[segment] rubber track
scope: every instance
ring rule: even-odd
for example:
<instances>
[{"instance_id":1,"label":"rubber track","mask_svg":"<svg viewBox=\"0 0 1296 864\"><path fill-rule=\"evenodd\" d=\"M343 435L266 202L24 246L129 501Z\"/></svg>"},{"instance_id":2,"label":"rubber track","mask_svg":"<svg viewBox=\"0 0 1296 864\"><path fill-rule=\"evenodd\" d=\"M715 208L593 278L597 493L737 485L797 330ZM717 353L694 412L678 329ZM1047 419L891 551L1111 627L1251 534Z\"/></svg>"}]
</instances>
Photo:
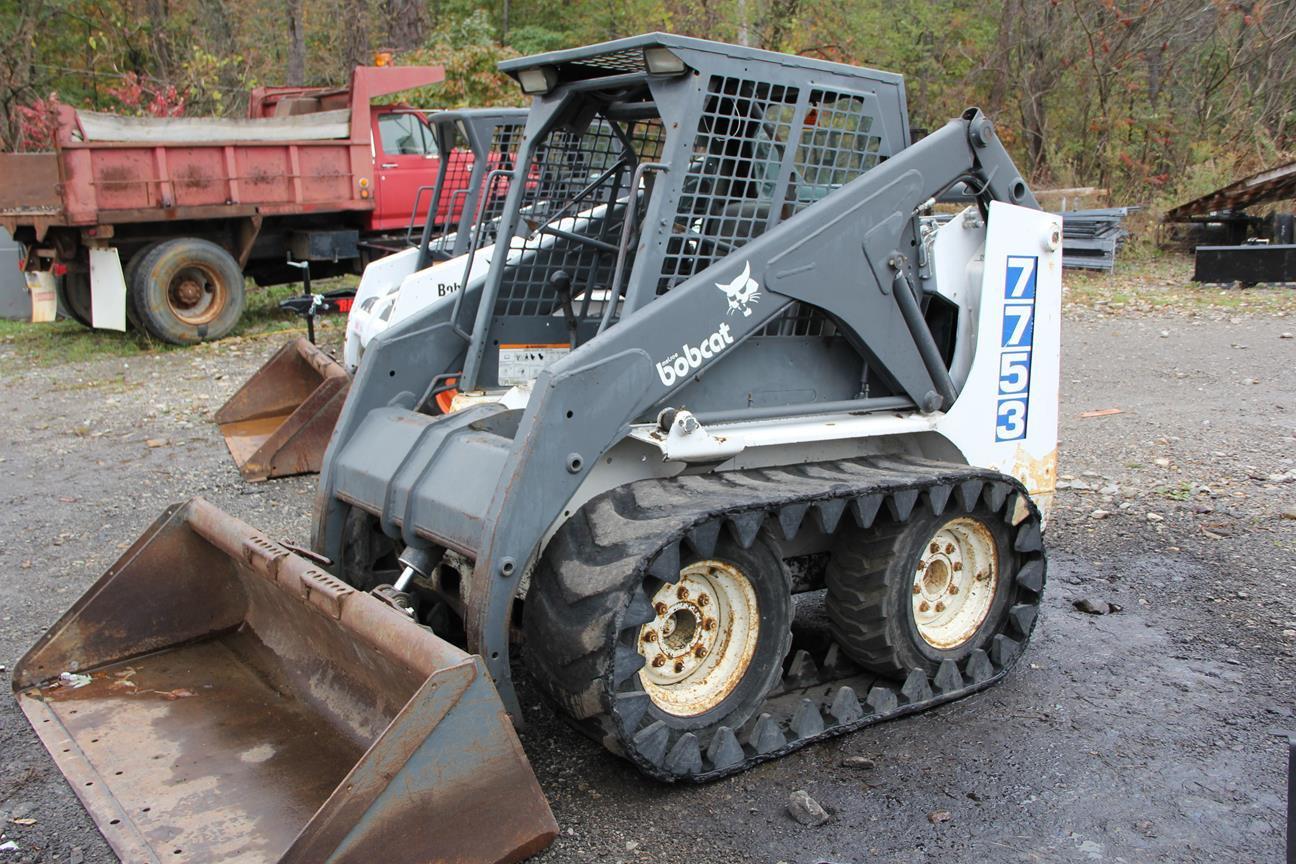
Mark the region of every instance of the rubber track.
<instances>
[{"instance_id":1,"label":"rubber track","mask_svg":"<svg viewBox=\"0 0 1296 864\"><path fill-rule=\"evenodd\" d=\"M934 707L984 689L1004 676L1020 655L1034 627L1046 569L1039 512L1019 481L994 471L913 458L883 457L780 468L639 481L595 497L573 516L552 539L535 574L526 607L527 658L538 684L585 732L634 763L643 773L664 781L707 781L735 773L824 739ZM970 512L980 501L1014 525L1013 546L1019 557L1018 602L1007 613L1007 630L992 639L990 651L975 650L961 666L946 660L932 678L915 669L903 680L883 678L855 667L834 643L794 645L782 682L743 728L719 727L705 739L650 718L648 696L633 685L643 659L634 646L640 626L653 617L646 590L658 581L677 581L682 550L709 557L722 529L746 548L762 529L791 540L805 523L831 534L845 518L866 529L884 509L895 523L903 523L920 507L934 514Z\"/></svg>"}]
</instances>

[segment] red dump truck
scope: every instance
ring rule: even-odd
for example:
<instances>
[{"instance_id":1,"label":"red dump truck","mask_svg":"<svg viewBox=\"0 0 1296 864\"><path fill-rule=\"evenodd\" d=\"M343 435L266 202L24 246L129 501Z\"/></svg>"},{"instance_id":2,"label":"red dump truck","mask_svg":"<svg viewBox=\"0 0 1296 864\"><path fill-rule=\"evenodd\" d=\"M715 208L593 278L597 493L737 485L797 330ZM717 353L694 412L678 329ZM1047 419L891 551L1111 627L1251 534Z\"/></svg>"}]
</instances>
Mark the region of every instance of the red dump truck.
<instances>
[{"instance_id":1,"label":"red dump truck","mask_svg":"<svg viewBox=\"0 0 1296 864\"><path fill-rule=\"evenodd\" d=\"M409 225L419 188L434 183L440 156L425 113L402 105L372 103L375 99L444 80L442 67L359 67L347 88L274 87L253 89L247 118L130 118L60 107L54 152L0 154L0 222L26 250L28 283L46 293L55 288L65 309L84 325L124 330L128 322L161 340L181 344L221 338L236 325L244 305L244 275L263 285L295 281L301 272L287 261L309 261L314 276L360 271L368 260L398 247Z\"/></svg>"}]
</instances>

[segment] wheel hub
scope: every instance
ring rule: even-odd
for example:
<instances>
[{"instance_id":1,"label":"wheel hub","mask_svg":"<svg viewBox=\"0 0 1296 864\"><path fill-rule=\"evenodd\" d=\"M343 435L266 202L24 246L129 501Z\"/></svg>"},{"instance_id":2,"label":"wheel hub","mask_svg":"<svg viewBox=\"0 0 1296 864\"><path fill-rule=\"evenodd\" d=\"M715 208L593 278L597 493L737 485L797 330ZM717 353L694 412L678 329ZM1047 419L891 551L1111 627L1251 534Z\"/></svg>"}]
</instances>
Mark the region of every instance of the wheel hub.
<instances>
[{"instance_id":1,"label":"wheel hub","mask_svg":"<svg viewBox=\"0 0 1296 864\"><path fill-rule=\"evenodd\" d=\"M662 585L651 599L656 617L639 629L638 651L647 660L639 675L645 690L658 708L678 716L691 716L705 712L722 702L742 679L754 654L759 628L759 610L754 589L742 571L728 562L711 560L692 563L681 571L679 582Z\"/></svg>"},{"instance_id":2,"label":"wheel hub","mask_svg":"<svg viewBox=\"0 0 1296 864\"><path fill-rule=\"evenodd\" d=\"M945 650L956 649L970 640L987 617L997 590L999 575L996 544L989 529L978 520L962 517L946 523L929 540L918 561L913 581L912 608L914 622L921 638L934 648Z\"/></svg>"},{"instance_id":3,"label":"wheel hub","mask_svg":"<svg viewBox=\"0 0 1296 864\"><path fill-rule=\"evenodd\" d=\"M185 268L175 275L168 287L166 298L171 311L179 320L190 325L198 325L209 323L219 316L225 305L225 292L216 275L202 266L194 265Z\"/></svg>"}]
</instances>

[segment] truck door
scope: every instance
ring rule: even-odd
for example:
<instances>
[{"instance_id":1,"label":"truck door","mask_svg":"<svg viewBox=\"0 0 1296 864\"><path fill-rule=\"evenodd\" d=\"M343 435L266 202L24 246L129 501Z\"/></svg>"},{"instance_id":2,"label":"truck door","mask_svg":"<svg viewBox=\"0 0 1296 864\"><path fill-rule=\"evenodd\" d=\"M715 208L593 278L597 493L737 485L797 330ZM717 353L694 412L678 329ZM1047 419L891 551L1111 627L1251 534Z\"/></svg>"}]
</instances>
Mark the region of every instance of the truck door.
<instances>
[{"instance_id":1,"label":"truck door","mask_svg":"<svg viewBox=\"0 0 1296 864\"><path fill-rule=\"evenodd\" d=\"M435 183L439 162L438 151L434 134L420 113L406 109L390 109L377 112L373 137L376 175L375 211L372 218L372 227L376 230L404 230L408 225L417 190L421 186L431 186ZM422 224L421 214L415 221L416 228ZM426 192L421 206L426 208L428 200Z\"/></svg>"}]
</instances>

